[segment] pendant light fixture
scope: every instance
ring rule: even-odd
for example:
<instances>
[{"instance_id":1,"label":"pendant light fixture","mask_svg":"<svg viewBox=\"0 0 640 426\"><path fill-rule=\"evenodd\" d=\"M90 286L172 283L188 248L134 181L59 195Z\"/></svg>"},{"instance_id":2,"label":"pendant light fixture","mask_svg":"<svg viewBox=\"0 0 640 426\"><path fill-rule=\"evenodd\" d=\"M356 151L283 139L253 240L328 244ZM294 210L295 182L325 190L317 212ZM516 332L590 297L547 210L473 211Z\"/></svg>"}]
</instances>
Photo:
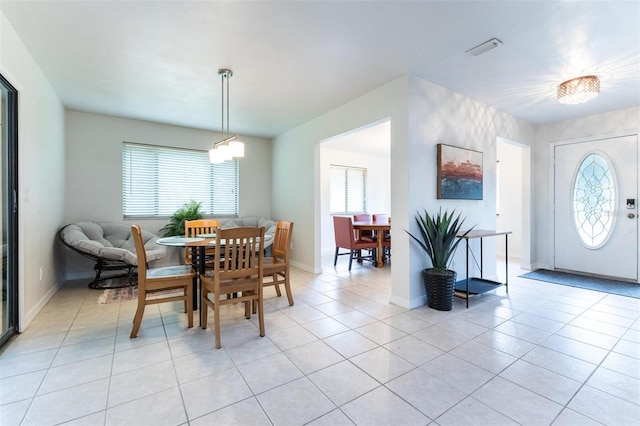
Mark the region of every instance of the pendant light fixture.
<instances>
[{"instance_id":1,"label":"pendant light fixture","mask_svg":"<svg viewBox=\"0 0 640 426\"><path fill-rule=\"evenodd\" d=\"M218 69L218 73L221 78L221 128L222 140L215 143L213 148L209 152L210 162L215 164L230 160L236 157L244 157L244 144L239 141L237 135L230 135L229 126L229 80L233 74L231 69ZM226 128L225 125L225 100L226 102ZM226 81L226 92L225 89L225 79Z\"/></svg>"}]
</instances>

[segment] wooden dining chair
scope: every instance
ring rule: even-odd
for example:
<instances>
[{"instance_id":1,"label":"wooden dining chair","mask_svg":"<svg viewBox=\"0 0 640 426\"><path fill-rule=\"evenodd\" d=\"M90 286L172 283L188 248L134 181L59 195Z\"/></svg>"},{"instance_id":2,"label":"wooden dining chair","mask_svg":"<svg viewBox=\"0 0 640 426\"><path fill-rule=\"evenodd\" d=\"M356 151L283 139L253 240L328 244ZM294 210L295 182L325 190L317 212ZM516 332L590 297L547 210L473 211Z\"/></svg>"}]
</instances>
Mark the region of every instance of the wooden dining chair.
<instances>
[{"instance_id":1,"label":"wooden dining chair","mask_svg":"<svg viewBox=\"0 0 640 426\"><path fill-rule=\"evenodd\" d=\"M376 255L377 241L354 237L354 231L352 219L349 217L334 216L334 232L336 247L334 259L334 266L336 266L338 256L343 255L349 255L349 270L350 272L354 257L360 260L369 260L376 262ZM361 250L369 250L368 256L361 256ZM350 250L346 253L339 253L340 248Z\"/></svg>"},{"instance_id":2,"label":"wooden dining chair","mask_svg":"<svg viewBox=\"0 0 640 426\"><path fill-rule=\"evenodd\" d=\"M221 348L220 327L220 307L229 304L245 302L245 316L248 320L251 316L253 302L256 302L259 319L260 336L265 336L262 283L263 276L264 227L238 227L223 230L219 228L216 231L216 240L213 270L207 271L201 275L201 327L206 329L208 308L212 307L214 314L214 321L216 348ZM236 293L237 297L227 298L226 295Z\"/></svg>"},{"instance_id":3,"label":"wooden dining chair","mask_svg":"<svg viewBox=\"0 0 640 426\"><path fill-rule=\"evenodd\" d=\"M272 257L264 259L263 268L263 286L274 286L278 297L281 297L280 285L283 284L287 295L288 301L290 306L294 305L294 302L291 290L289 268L289 257L293 227L293 222L283 221L277 221L272 248Z\"/></svg>"},{"instance_id":4,"label":"wooden dining chair","mask_svg":"<svg viewBox=\"0 0 640 426\"><path fill-rule=\"evenodd\" d=\"M215 219L199 219L197 220L185 221L185 237L188 238L196 237L203 234L214 234L217 227L219 227L219 221ZM192 264L191 249L192 248L188 247L185 250L185 264L189 265ZM206 264L210 267L213 256L213 249L208 249L205 253L207 259Z\"/></svg>"},{"instance_id":5,"label":"wooden dining chair","mask_svg":"<svg viewBox=\"0 0 640 426\"><path fill-rule=\"evenodd\" d=\"M187 315L188 327L193 327L193 289L192 282L196 275L190 265L180 265L149 269L147 263L146 253L142 237L141 226L133 224L131 229L136 251L138 267L138 304L130 337L135 339L139 330L146 305L179 301L183 301ZM157 294L168 290L176 290L176 292Z\"/></svg>"}]
</instances>

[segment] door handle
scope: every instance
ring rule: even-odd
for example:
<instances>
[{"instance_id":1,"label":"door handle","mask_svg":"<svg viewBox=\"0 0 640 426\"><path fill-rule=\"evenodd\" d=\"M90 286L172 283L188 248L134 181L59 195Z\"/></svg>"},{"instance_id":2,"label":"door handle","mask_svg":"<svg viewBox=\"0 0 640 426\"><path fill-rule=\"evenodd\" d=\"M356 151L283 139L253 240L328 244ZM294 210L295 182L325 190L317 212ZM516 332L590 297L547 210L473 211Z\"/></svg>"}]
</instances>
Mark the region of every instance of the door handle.
<instances>
[{"instance_id":1,"label":"door handle","mask_svg":"<svg viewBox=\"0 0 640 426\"><path fill-rule=\"evenodd\" d=\"M627 216L630 220L631 219L635 218L635 214L633 213L628 213Z\"/></svg>"}]
</instances>

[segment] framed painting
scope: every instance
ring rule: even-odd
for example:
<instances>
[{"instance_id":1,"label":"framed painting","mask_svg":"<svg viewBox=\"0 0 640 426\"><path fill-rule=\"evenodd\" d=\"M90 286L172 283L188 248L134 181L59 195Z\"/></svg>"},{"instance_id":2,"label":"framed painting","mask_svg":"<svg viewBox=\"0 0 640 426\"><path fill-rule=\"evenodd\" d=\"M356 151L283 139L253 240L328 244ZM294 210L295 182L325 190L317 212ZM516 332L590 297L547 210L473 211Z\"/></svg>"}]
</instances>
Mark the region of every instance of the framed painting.
<instances>
[{"instance_id":1,"label":"framed painting","mask_svg":"<svg viewBox=\"0 0 640 426\"><path fill-rule=\"evenodd\" d=\"M483 200L483 153L478 151L442 144L437 144L437 199L456 199L479 200Z\"/></svg>"}]
</instances>

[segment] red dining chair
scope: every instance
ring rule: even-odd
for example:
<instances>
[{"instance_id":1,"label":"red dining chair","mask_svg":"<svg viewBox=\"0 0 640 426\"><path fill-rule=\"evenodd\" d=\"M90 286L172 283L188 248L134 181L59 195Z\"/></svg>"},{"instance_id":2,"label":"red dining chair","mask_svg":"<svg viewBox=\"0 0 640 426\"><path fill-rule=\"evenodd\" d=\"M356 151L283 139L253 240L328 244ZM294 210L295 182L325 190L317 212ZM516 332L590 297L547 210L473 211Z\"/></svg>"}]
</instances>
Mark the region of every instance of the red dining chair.
<instances>
[{"instance_id":1,"label":"red dining chair","mask_svg":"<svg viewBox=\"0 0 640 426\"><path fill-rule=\"evenodd\" d=\"M334 266L336 266L338 256L343 255L349 255L349 272L351 269L353 258L355 257L359 260L370 260L375 263L376 261L376 254L377 242L373 240L358 238L354 236L353 220L349 217L334 216L334 231L336 247L334 259ZM364 257L360 254L362 249L370 250L370 254ZM346 253L339 253L340 248L350 250Z\"/></svg>"},{"instance_id":2,"label":"red dining chair","mask_svg":"<svg viewBox=\"0 0 640 426\"><path fill-rule=\"evenodd\" d=\"M373 230L362 230L360 231L356 231L355 236L356 238L360 238L365 240L369 239L376 242L376 236ZM364 213L362 214L353 214L353 221L358 222L372 222L373 218L371 214Z\"/></svg>"}]
</instances>

